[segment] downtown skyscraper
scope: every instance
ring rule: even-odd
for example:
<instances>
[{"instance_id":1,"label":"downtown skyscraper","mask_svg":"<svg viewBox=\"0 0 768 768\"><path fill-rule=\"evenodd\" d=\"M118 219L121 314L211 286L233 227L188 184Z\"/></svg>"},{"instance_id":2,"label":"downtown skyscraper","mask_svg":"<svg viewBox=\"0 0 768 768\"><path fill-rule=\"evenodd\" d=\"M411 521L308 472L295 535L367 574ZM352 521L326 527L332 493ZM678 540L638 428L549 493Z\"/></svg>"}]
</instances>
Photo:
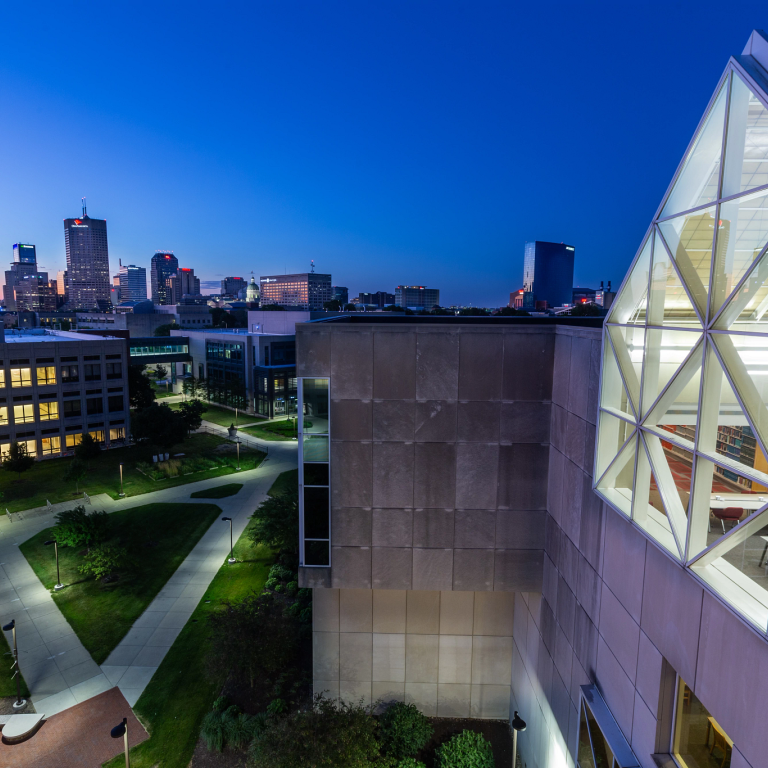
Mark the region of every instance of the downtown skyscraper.
<instances>
[{"instance_id":1,"label":"downtown skyscraper","mask_svg":"<svg viewBox=\"0 0 768 768\"><path fill-rule=\"evenodd\" d=\"M85 202L83 199L83 213L81 218L64 219L66 256L67 264L67 283L69 303L72 309L107 309L110 305L110 283L106 220L93 219L87 216Z\"/></svg>"},{"instance_id":2,"label":"downtown skyscraper","mask_svg":"<svg viewBox=\"0 0 768 768\"><path fill-rule=\"evenodd\" d=\"M151 259L151 297L154 305L168 305L176 303L169 279L177 274L178 266L178 260L171 252L157 251Z\"/></svg>"}]
</instances>

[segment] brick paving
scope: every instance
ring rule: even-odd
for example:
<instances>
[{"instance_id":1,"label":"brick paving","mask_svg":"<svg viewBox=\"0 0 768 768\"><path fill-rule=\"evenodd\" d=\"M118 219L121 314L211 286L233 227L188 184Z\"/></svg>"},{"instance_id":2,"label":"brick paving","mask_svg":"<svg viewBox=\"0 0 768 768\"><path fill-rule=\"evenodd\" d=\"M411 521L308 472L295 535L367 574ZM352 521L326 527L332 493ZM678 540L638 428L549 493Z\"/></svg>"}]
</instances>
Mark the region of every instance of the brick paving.
<instances>
[{"instance_id":1,"label":"brick paving","mask_svg":"<svg viewBox=\"0 0 768 768\"><path fill-rule=\"evenodd\" d=\"M124 717L128 718L129 747L133 747L150 737L136 718L122 693L115 687L47 719L34 736L19 744L11 745L0 743L0 768L99 768L106 761L123 752L123 739L112 739L109 731L121 722Z\"/></svg>"}]
</instances>

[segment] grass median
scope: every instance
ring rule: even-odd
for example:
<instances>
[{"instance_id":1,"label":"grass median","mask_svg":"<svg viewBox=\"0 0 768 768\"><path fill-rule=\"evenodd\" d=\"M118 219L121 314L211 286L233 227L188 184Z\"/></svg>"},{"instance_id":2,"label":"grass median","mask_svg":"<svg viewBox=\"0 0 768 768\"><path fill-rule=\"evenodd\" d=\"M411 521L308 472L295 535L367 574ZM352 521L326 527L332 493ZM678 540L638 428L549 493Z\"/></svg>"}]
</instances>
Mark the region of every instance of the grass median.
<instances>
[{"instance_id":1,"label":"grass median","mask_svg":"<svg viewBox=\"0 0 768 768\"><path fill-rule=\"evenodd\" d=\"M17 693L17 681L12 675L12 670L13 660L12 651L5 637L4 633L0 632L0 698L11 697L15 700ZM22 698L29 698L29 691L22 676L20 689Z\"/></svg>"},{"instance_id":2,"label":"grass median","mask_svg":"<svg viewBox=\"0 0 768 768\"><path fill-rule=\"evenodd\" d=\"M108 518L110 538L114 536L127 551L132 565L115 581L107 584L82 576L77 569L83 562L83 555L79 548L59 548L60 575L65 589L53 594L55 602L97 664L102 664L222 511L218 506L211 504L151 504L114 512ZM51 539L54 528L47 528L21 545L20 549L45 588L52 589L56 581L56 568L53 547L43 545L45 541Z\"/></svg>"}]
</instances>

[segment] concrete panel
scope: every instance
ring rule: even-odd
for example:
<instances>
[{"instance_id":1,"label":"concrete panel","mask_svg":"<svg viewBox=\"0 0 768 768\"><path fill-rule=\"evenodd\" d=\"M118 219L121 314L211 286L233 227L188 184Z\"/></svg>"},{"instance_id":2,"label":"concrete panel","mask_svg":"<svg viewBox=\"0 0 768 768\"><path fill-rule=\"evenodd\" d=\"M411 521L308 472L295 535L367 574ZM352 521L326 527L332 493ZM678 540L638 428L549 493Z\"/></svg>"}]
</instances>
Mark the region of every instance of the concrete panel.
<instances>
[{"instance_id":1,"label":"concrete panel","mask_svg":"<svg viewBox=\"0 0 768 768\"><path fill-rule=\"evenodd\" d=\"M451 401L428 400L415 403L415 438L417 442L452 442L456 440L457 434L457 402Z\"/></svg>"},{"instance_id":2,"label":"concrete panel","mask_svg":"<svg viewBox=\"0 0 768 768\"><path fill-rule=\"evenodd\" d=\"M371 632L361 633L352 633L340 632L339 637L339 655L340 669L339 673L341 681L372 681L372 636Z\"/></svg>"},{"instance_id":3,"label":"concrete panel","mask_svg":"<svg viewBox=\"0 0 768 768\"><path fill-rule=\"evenodd\" d=\"M586 427L584 458L584 462L582 467L587 474L593 477L596 441L596 426L587 420Z\"/></svg>"},{"instance_id":4,"label":"concrete panel","mask_svg":"<svg viewBox=\"0 0 768 768\"><path fill-rule=\"evenodd\" d=\"M372 507L372 479L373 475L372 448L371 443L333 442L331 446L331 468L332 506L341 508Z\"/></svg>"},{"instance_id":5,"label":"concrete panel","mask_svg":"<svg viewBox=\"0 0 768 768\"><path fill-rule=\"evenodd\" d=\"M635 691L631 681L625 674L617 660L601 637L598 637L597 673L596 677L598 686L617 723L628 741L631 741Z\"/></svg>"},{"instance_id":6,"label":"concrete panel","mask_svg":"<svg viewBox=\"0 0 768 768\"><path fill-rule=\"evenodd\" d=\"M638 625L609 589L603 587L601 595L600 619L598 627L600 633L629 678L634 684L637 668L640 630Z\"/></svg>"},{"instance_id":7,"label":"concrete panel","mask_svg":"<svg viewBox=\"0 0 768 768\"><path fill-rule=\"evenodd\" d=\"M577 465L566 458L564 462L563 491L560 524L565 534L577 545L580 540L581 508L584 492L584 485L588 484L591 488L591 483L587 483L587 477Z\"/></svg>"},{"instance_id":8,"label":"concrete panel","mask_svg":"<svg viewBox=\"0 0 768 768\"><path fill-rule=\"evenodd\" d=\"M437 683L438 675L439 635L407 634L405 638L406 656L406 682Z\"/></svg>"},{"instance_id":9,"label":"concrete panel","mask_svg":"<svg viewBox=\"0 0 768 768\"><path fill-rule=\"evenodd\" d=\"M549 446L545 445L522 444L500 446L498 496L498 506L519 510L546 510L548 477Z\"/></svg>"},{"instance_id":10,"label":"concrete panel","mask_svg":"<svg viewBox=\"0 0 768 768\"><path fill-rule=\"evenodd\" d=\"M313 679L322 680L339 681L339 653L340 647L339 634L335 632L313 632Z\"/></svg>"},{"instance_id":11,"label":"concrete panel","mask_svg":"<svg viewBox=\"0 0 768 768\"><path fill-rule=\"evenodd\" d=\"M684 570L653 546L648 546L646 552L645 581L641 622L640 626L660 652L690 685L695 686L695 680L703 591Z\"/></svg>"},{"instance_id":12,"label":"concrete panel","mask_svg":"<svg viewBox=\"0 0 768 768\"><path fill-rule=\"evenodd\" d=\"M299 566L298 573L298 583L300 588L321 588L330 589L332 582L330 569Z\"/></svg>"},{"instance_id":13,"label":"concrete panel","mask_svg":"<svg viewBox=\"0 0 768 768\"><path fill-rule=\"evenodd\" d=\"M416 395L416 334L412 332L394 332L388 330L378 330L374 334L374 397L386 399L414 399Z\"/></svg>"},{"instance_id":14,"label":"concrete panel","mask_svg":"<svg viewBox=\"0 0 768 768\"><path fill-rule=\"evenodd\" d=\"M405 701L418 707L421 712L430 717L437 716L437 684L417 683L406 682L405 687Z\"/></svg>"},{"instance_id":15,"label":"concrete panel","mask_svg":"<svg viewBox=\"0 0 768 768\"><path fill-rule=\"evenodd\" d=\"M602 342L600 338L591 340L590 370L587 409L585 418L592 424L597 424L600 373L600 369L602 353Z\"/></svg>"},{"instance_id":16,"label":"concrete panel","mask_svg":"<svg viewBox=\"0 0 768 768\"><path fill-rule=\"evenodd\" d=\"M322 377L329 376L331 372L331 332L320 332L314 329L303 328L296 331L296 353L297 375Z\"/></svg>"},{"instance_id":17,"label":"concrete panel","mask_svg":"<svg viewBox=\"0 0 768 768\"><path fill-rule=\"evenodd\" d=\"M514 593L495 592L491 593L482 593L485 595L509 595L514 598L513 629L513 638L522 655L527 655L527 638L529 618L529 613L525 602L522 597L522 593ZM508 634L505 632L498 633L494 632L479 632L476 627L475 634L499 634L503 635Z\"/></svg>"},{"instance_id":18,"label":"concrete panel","mask_svg":"<svg viewBox=\"0 0 768 768\"><path fill-rule=\"evenodd\" d=\"M493 590L494 549L454 549L453 590L466 590L489 591Z\"/></svg>"},{"instance_id":19,"label":"concrete panel","mask_svg":"<svg viewBox=\"0 0 768 768\"><path fill-rule=\"evenodd\" d=\"M732 751L731 758L730 768L752 768L752 767L738 749L734 747Z\"/></svg>"},{"instance_id":20,"label":"concrete panel","mask_svg":"<svg viewBox=\"0 0 768 768\"><path fill-rule=\"evenodd\" d=\"M543 565L543 573L542 596L547 601L550 606L557 606L558 584L558 580L561 579L554 565L548 556L545 554Z\"/></svg>"},{"instance_id":21,"label":"concrete panel","mask_svg":"<svg viewBox=\"0 0 768 768\"><path fill-rule=\"evenodd\" d=\"M569 399L570 371L571 366L570 363L572 340L570 336L558 333L555 338L554 353L554 363L552 383L552 401L563 408L567 408Z\"/></svg>"},{"instance_id":22,"label":"concrete panel","mask_svg":"<svg viewBox=\"0 0 768 768\"><path fill-rule=\"evenodd\" d=\"M600 574L602 568L604 525L606 507L591 488L589 482L584 482L581 509L580 531L578 545L581 552L596 571Z\"/></svg>"},{"instance_id":23,"label":"concrete panel","mask_svg":"<svg viewBox=\"0 0 768 768\"><path fill-rule=\"evenodd\" d=\"M574 628L576 604L576 599L574 594L567 585L562 577L558 576L558 583L556 617L569 643L573 645L574 635Z\"/></svg>"},{"instance_id":24,"label":"concrete panel","mask_svg":"<svg viewBox=\"0 0 768 768\"><path fill-rule=\"evenodd\" d=\"M548 332L542 333L504 334L503 399L508 400L537 401L550 399L553 376L555 341L555 334ZM530 375L533 370L537 375Z\"/></svg>"},{"instance_id":25,"label":"concrete panel","mask_svg":"<svg viewBox=\"0 0 768 768\"><path fill-rule=\"evenodd\" d=\"M373 509L372 514L372 546L401 547L411 547L413 543L413 511L409 509ZM336 538L336 533L334 529L334 543Z\"/></svg>"},{"instance_id":26,"label":"concrete panel","mask_svg":"<svg viewBox=\"0 0 768 768\"><path fill-rule=\"evenodd\" d=\"M406 633L406 590L383 590L373 589L373 608L372 627L374 633Z\"/></svg>"},{"instance_id":27,"label":"concrete panel","mask_svg":"<svg viewBox=\"0 0 768 768\"><path fill-rule=\"evenodd\" d=\"M414 445L403 443L374 443L373 448L373 501L371 506L388 508L401 507L413 508L414 462Z\"/></svg>"},{"instance_id":28,"label":"concrete panel","mask_svg":"<svg viewBox=\"0 0 768 768\"><path fill-rule=\"evenodd\" d=\"M438 683L454 683L467 684L471 683L472 661L472 648L473 640L472 636L460 635L439 635Z\"/></svg>"},{"instance_id":29,"label":"concrete panel","mask_svg":"<svg viewBox=\"0 0 768 768\"><path fill-rule=\"evenodd\" d=\"M373 400L373 440L378 441L414 441L415 409L415 401L391 400Z\"/></svg>"},{"instance_id":30,"label":"concrete panel","mask_svg":"<svg viewBox=\"0 0 768 768\"><path fill-rule=\"evenodd\" d=\"M547 508L553 519L559 524L562 517L563 493L563 481L564 469L566 460L563 454L558 451L552 446L550 446L549 472L547 494Z\"/></svg>"},{"instance_id":31,"label":"concrete panel","mask_svg":"<svg viewBox=\"0 0 768 768\"><path fill-rule=\"evenodd\" d=\"M658 768L652 756L656 751L656 737L658 726L658 722L655 716L648 708L640 696L636 691L633 718L631 747L643 768Z\"/></svg>"},{"instance_id":32,"label":"concrete panel","mask_svg":"<svg viewBox=\"0 0 768 768\"><path fill-rule=\"evenodd\" d=\"M437 713L439 717L448 717L461 718L469 716L471 689L470 684L446 684L440 683L438 686L438 708Z\"/></svg>"},{"instance_id":33,"label":"concrete panel","mask_svg":"<svg viewBox=\"0 0 768 768\"><path fill-rule=\"evenodd\" d=\"M453 550L449 549L413 549L413 590L452 590L453 576Z\"/></svg>"},{"instance_id":34,"label":"concrete panel","mask_svg":"<svg viewBox=\"0 0 768 768\"><path fill-rule=\"evenodd\" d=\"M358 705L362 702L363 706L369 706L371 703L371 695L372 685L370 681L355 681L341 680L339 686L339 699L348 704Z\"/></svg>"},{"instance_id":35,"label":"concrete panel","mask_svg":"<svg viewBox=\"0 0 768 768\"><path fill-rule=\"evenodd\" d=\"M385 634L373 633L373 655L372 678L373 682L405 682L405 634Z\"/></svg>"},{"instance_id":36,"label":"concrete panel","mask_svg":"<svg viewBox=\"0 0 768 768\"><path fill-rule=\"evenodd\" d=\"M580 468L583 467L584 461L585 442L586 432L586 421L573 413L567 413L566 439L565 454L572 461Z\"/></svg>"},{"instance_id":37,"label":"concrete panel","mask_svg":"<svg viewBox=\"0 0 768 768\"><path fill-rule=\"evenodd\" d=\"M506 684L511 681L512 665L512 637L474 636L472 643L472 657L471 680L473 684Z\"/></svg>"},{"instance_id":38,"label":"concrete panel","mask_svg":"<svg viewBox=\"0 0 768 768\"><path fill-rule=\"evenodd\" d=\"M370 509L352 508L332 508L331 515L333 538L333 544L340 546L371 546L371 533L372 517Z\"/></svg>"},{"instance_id":39,"label":"concrete panel","mask_svg":"<svg viewBox=\"0 0 768 768\"><path fill-rule=\"evenodd\" d=\"M471 684L470 717L475 718L508 720L510 716L510 686L497 684L487 685Z\"/></svg>"},{"instance_id":40,"label":"concrete panel","mask_svg":"<svg viewBox=\"0 0 768 768\"><path fill-rule=\"evenodd\" d=\"M660 699L663 658L642 630L639 637L639 648L636 681L636 689L655 718L660 715Z\"/></svg>"},{"instance_id":41,"label":"concrete panel","mask_svg":"<svg viewBox=\"0 0 768 768\"><path fill-rule=\"evenodd\" d=\"M458 396L459 356L459 335L455 333L422 332L417 334L416 365L416 399L421 400L456 400Z\"/></svg>"},{"instance_id":42,"label":"concrete panel","mask_svg":"<svg viewBox=\"0 0 768 768\"><path fill-rule=\"evenodd\" d=\"M500 409L501 404L497 402L476 401L458 402L458 440L466 442L499 442Z\"/></svg>"},{"instance_id":43,"label":"concrete panel","mask_svg":"<svg viewBox=\"0 0 768 768\"><path fill-rule=\"evenodd\" d=\"M552 403L551 410L550 435L551 444L561 453L565 454L567 443L568 412L564 408Z\"/></svg>"},{"instance_id":44,"label":"concrete panel","mask_svg":"<svg viewBox=\"0 0 768 768\"><path fill-rule=\"evenodd\" d=\"M374 681L372 684L372 702L381 702L382 706L376 710L376 714L381 714L388 706L395 702L405 702L405 683L381 682Z\"/></svg>"},{"instance_id":45,"label":"concrete panel","mask_svg":"<svg viewBox=\"0 0 768 768\"><path fill-rule=\"evenodd\" d=\"M580 698L580 686L589 684L595 681L586 672L574 654L572 666L572 674L569 694L571 699L574 704L578 705Z\"/></svg>"},{"instance_id":46,"label":"concrete panel","mask_svg":"<svg viewBox=\"0 0 768 768\"><path fill-rule=\"evenodd\" d=\"M586 419L588 411L589 382L591 369L592 339L575 336L572 340L570 363L568 410L575 414L582 419Z\"/></svg>"},{"instance_id":47,"label":"concrete panel","mask_svg":"<svg viewBox=\"0 0 768 768\"><path fill-rule=\"evenodd\" d=\"M499 465L499 446L495 444L457 444L456 478L456 507L463 509L495 509L497 505L497 492Z\"/></svg>"},{"instance_id":48,"label":"concrete panel","mask_svg":"<svg viewBox=\"0 0 768 768\"><path fill-rule=\"evenodd\" d=\"M503 356L503 335L495 333L486 333L470 331L460 334L459 391L459 400L500 400L501 391Z\"/></svg>"},{"instance_id":49,"label":"concrete panel","mask_svg":"<svg viewBox=\"0 0 768 768\"><path fill-rule=\"evenodd\" d=\"M598 633L597 628L586 613L581 605L576 605L575 612L574 637L574 652L581 665L589 675L595 675L597 656Z\"/></svg>"},{"instance_id":50,"label":"concrete panel","mask_svg":"<svg viewBox=\"0 0 768 768\"><path fill-rule=\"evenodd\" d=\"M438 634L440 622L440 591L408 591L406 595L407 601L407 623L406 632L410 634Z\"/></svg>"},{"instance_id":51,"label":"concrete panel","mask_svg":"<svg viewBox=\"0 0 768 768\"><path fill-rule=\"evenodd\" d=\"M587 561L581 555L577 553L578 569L578 581L576 593L577 598L590 618L595 624L599 624L600 607L602 588L602 582L597 574Z\"/></svg>"},{"instance_id":52,"label":"concrete panel","mask_svg":"<svg viewBox=\"0 0 768 768\"><path fill-rule=\"evenodd\" d=\"M500 440L504 443L547 443L550 439L551 403L525 402L514 402L501 404L500 425Z\"/></svg>"},{"instance_id":53,"label":"concrete panel","mask_svg":"<svg viewBox=\"0 0 768 768\"><path fill-rule=\"evenodd\" d=\"M546 511L538 511L501 509L496 512L495 539L495 547L501 549L544 549Z\"/></svg>"},{"instance_id":54,"label":"concrete panel","mask_svg":"<svg viewBox=\"0 0 768 768\"><path fill-rule=\"evenodd\" d=\"M339 590L335 589L314 589L312 595L312 610L313 632L339 632L340 611L339 607L340 599Z\"/></svg>"},{"instance_id":55,"label":"concrete panel","mask_svg":"<svg viewBox=\"0 0 768 768\"><path fill-rule=\"evenodd\" d=\"M331 586L335 588L352 588L371 587L371 549L367 547L340 547L332 546Z\"/></svg>"},{"instance_id":56,"label":"concrete panel","mask_svg":"<svg viewBox=\"0 0 768 768\"><path fill-rule=\"evenodd\" d=\"M515 608L516 594L508 592L482 592L475 592L474 606L473 635L496 636L511 636L516 623Z\"/></svg>"},{"instance_id":57,"label":"concrete panel","mask_svg":"<svg viewBox=\"0 0 768 768\"><path fill-rule=\"evenodd\" d=\"M636 622L640 621L642 606L647 540L619 515L611 511L605 515L605 537L603 571L602 575L605 582Z\"/></svg>"},{"instance_id":58,"label":"concrete panel","mask_svg":"<svg viewBox=\"0 0 768 768\"><path fill-rule=\"evenodd\" d=\"M440 509L415 509L413 513L413 546L427 548L452 548L454 544L454 512Z\"/></svg>"},{"instance_id":59,"label":"concrete panel","mask_svg":"<svg viewBox=\"0 0 768 768\"><path fill-rule=\"evenodd\" d=\"M456 493L456 448L454 444L447 443L416 443L415 448L415 482L413 500L414 506L421 508L440 508L449 509L455 507Z\"/></svg>"},{"instance_id":60,"label":"concrete panel","mask_svg":"<svg viewBox=\"0 0 768 768\"><path fill-rule=\"evenodd\" d=\"M551 692L551 705L553 722L551 722L552 730L561 734L564 745L568 735L571 703L567 687L556 668L553 673Z\"/></svg>"},{"instance_id":61,"label":"concrete panel","mask_svg":"<svg viewBox=\"0 0 768 768\"><path fill-rule=\"evenodd\" d=\"M496 511L476 509L469 510L457 509L455 513L454 546L464 548L494 548L496 533Z\"/></svg>"},{"instance_id":62,"label":"concrete panel","mask_svg":"<svg viewBox=\"0 0 768 768\"><path fill-rule=\"evenodd\" d=\"M357 329L353 331L335 332L331 335L331 373L333 397L337 399L371 399L373 394L373 334L370 330Z\"/></svg>"},{"instance_id":63,"label":"concrete panel","mask_svg":"<svg viewBox=\"0 0 768 768\"><path fill-rule=\"evenodd\" d=\"M560 548L558 558L555 563L569 587L578 597L579 591L579 568L581 563L587 561L580 554L574 543L561 530L559 538Z\"/></svg>"},{"instance_id":64,"label":"concrete panel","mask_svg":"<svg viewBox=\"0 0 768 768\"><path fill-rule=\"evenodd\" d=\"M540 629L543 642L550 654L554 657L557 625L552 608L546 600L542 600L541 607L541 612Z\"/></svg>"},{"instance_id":65,"label":"concrete panel","mask_svg":"<svg viewBox=\"0 0 768 768\"><path fill-rule=\"evenodd\" d=\"M339 627L341 632L372 632L372 591L368 589L341 589L339 593L339 610L340 614Z\"/></svg>"},{"instance_id":66,"label":"concrete panel","mask_svg":"<svg viewBox=\"0 0 768 768\"><path fill-rule=\"evenodd\" d=\"M542 583L544 552L539 550L495 550L494 577L494 590L507 591L531 591L540 592Z\"/></svg>"},{"instance_id":67,"label":"concrete panel","mask_svg":"<svg viewBox=\"0 0 768 768\"><path fill-rule=\"evenodd\" d=\"M440 634L463 635L471 635L473 631L474 592L444 591L440 595Z\"/></svg>"},{"instance_id":68,"label":"concrete panel","mask_svg":"<svg viewBox=\"0 0 768 768\"><path fill-rule=\"evenodd\" d=\"M383 589L406 590L411 588L412 576L412 552L411 548L374 547L372 551L372 584L374 589Z\"/></svg>"},{"instance_id":69,"label":"concrete panel","mask_svg":"<svg viewBox=\"0 0 768 768\"><path fill-rule=\"evenodd\" d=\"M349 441L371 441L373 434L372 400L331 400L331 409L332 440Z\"/></svg>"},{"instance_id":70,"label":"concrete panel","mask_svg":"<svg viewBox=\"0 0 768 768\"><path fill-rule=\"evenodd\" d=\"M320 695L324 698L334 701L338 700L339 696L339 680L332 681L314 680L313 685L313 691L314 695Z\"/></svg>"}]
</instances>

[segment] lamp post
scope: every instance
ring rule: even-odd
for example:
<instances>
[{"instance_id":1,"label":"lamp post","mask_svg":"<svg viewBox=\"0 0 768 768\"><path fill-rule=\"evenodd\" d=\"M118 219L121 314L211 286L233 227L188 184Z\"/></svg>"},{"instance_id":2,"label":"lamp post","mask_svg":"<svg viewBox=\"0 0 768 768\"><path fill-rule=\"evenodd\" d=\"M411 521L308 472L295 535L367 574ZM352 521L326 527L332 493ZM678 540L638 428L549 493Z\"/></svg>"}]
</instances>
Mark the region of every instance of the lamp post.
<instances>
[{"instance_id":1,"label":"lamp post","mask_svg":"<svg viewBox=\"0 0 768 768\"><path fill-rule=\"evenodd\" d=\"M516 768L517 764L517 735L519 731L524 731L526 728L526 723L519 716L518 711L514 711L514 716L511 724L513 729L513 755L512 768Z\"/></svg>"},{"instance_id":2,"label":"lamp post","mask_svg":"<svg viewBox=\"0 0 768 768\"><path fill-rule=\"evenodd\" d=\"M120 490L119 497L124 497L125 495L124 491L123 490L123 463L119 463L120 481Z\"/></svg>"},{"instance_id":3,"label":"lamp post","mask_svg":"<svg viewBox=\"0 0 768 768\"><path fill-rule=\"evenodd\" d=\"M229 522L230 526L230 541L231 547L230 552L230 556L227 562L231 564L237 562L233 555L233 542L232 517L222 517L221 520L227 522Z\"/></svg>"},{"instance_id":4,"label":"lamp post","mask_svg":"<svg viewBox=\"0 0 768 768\"><path fill-rule=\"evenodd\" d=\"M125 762L126 768L130 768L130 763L128 743L127 718L123 718L122 722L113 728L111 730L110 734L112 738L119 738L122 736L124 740Z\"/></svg>"},{"instance_id":5,"label":"lamp post","mask_svg":"<svg viewBox=\"0 0 768 768\"><path fill-rule=\"evenodd\" d=\"M236 439L237 455L237 466L236 470L240 472L240 444L241 442L239 438Z\"/></svg>"},{"instance_id":6,"label":"lamp post","mask_svg":"<svg viewBox=\"0 0 768 768\"><path fill-rule=\"evenodd\" d=\"M13 704L13 709L21 709L25 707L27 702L21 697L20 676L20 672L18 664L18 652L16 635L15 619L2 627L3 631L12 631L13 649L13 654L14 662L12 666L12 670L15 667L14 675L17 681L17 700Z\"/></svg>"},{"instance_id":7,"label":"lamp post","mask_svg":"<svg viewBox=\"0 0 768 768\"><path fill-rule=\"evenodd\" d=\"M64 587L64 586L61 582L59 570L59 566L58 547L57 541L53 540L50 540L43 543L47 546L53 544L55 549L56 566L57 574L57 581L54 587L54 591L58 591Z\"/></svg>"}]
</instances>

